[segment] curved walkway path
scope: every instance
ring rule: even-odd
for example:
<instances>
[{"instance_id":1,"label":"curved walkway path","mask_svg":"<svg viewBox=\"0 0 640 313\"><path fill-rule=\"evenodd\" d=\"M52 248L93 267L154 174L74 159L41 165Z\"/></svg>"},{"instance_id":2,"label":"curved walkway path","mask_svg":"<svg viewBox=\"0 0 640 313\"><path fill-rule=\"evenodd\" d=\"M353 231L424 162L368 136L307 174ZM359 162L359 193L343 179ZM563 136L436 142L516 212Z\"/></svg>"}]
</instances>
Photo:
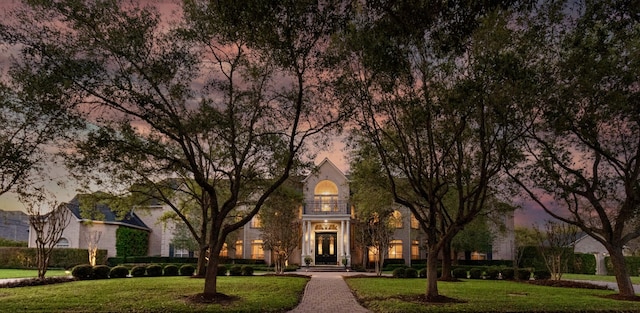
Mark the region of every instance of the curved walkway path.
<instances>
[{"instance_id":1,"label":"curved walkway path","mask_svg":"<svg viewBox=\"0 0 640 313\"><path fill-rule=\"evenodd\" d=\"M342 276L349 276L364 273L338 272L297 272L297 274L310 275L311 279L306 286L302 300L298 306L289 312L292 313L321 312L348 312L361 313L370 312L359 304L344 280Z\"/></svg>"}]
</instances>

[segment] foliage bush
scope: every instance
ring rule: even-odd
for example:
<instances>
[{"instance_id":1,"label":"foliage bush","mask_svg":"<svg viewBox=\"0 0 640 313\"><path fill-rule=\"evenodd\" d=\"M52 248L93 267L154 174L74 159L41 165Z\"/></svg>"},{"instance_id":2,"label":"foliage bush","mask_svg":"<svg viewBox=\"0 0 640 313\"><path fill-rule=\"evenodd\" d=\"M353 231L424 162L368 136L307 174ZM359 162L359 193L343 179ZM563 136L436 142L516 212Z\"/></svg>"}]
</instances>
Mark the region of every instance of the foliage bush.
<instances>
[{"instance_id":1,"label":"foliage bush","mask_svg":"<svg viewBox=\"0 0 640 313\"><path fill-rule=\"evenodd\" d=\"M534 273L534 279L539 280L546 280L551 278L551 273L547 270L536 270Z\"/></svg>"},{"instance_id":2,"label":"foliage bush","mask_svg":"<svg viewBox=\"0 0 640 313\"><path fill-rule=\"evenodd\" d=\"M184 264L179 268L179 272L180 276L191 276L193 275L195 271L195 267L193 265L189 264Z\"/></svg>"},{"instance_id":3,"label":"foliage bush","mask_svg":"<svg viewBox=\"0 0 640 313\"><path fill-rule=\"evenodd\" d=\"M640 272L640 257L628 256L629 257L625 257L625 262L630 276L638 276ZM614 275L614 271L612 261L611 263L610 257L606 257L605 260L605 264L608 276L609 275Z\"/></svg>"},{"instance_id":4,"label":"foliage bush","mask_svg":"<svg viewBox=\"0 0 640 313\"><path fill-rule=\"evenodd\" d=\"M517 275L517 279L520 280L529 280L531 276L531 271L527 269L519 268L516 273Z\"/></svg>"},{"instance_id":5,"label":"foliage bush","mask_svg":"<svg viewBox=\"0 0 640 313\"><path fill-rule=\"evenodd\" d=\"M426 268L422 268L419 272L419 277L422 278L426 278L427 274L427 272Z\"/></svg>"},{"instance_id":6,"label":"foliage bush","mask_svg":"<svg viewBox=\"0 0 640 313\"><path fill-rule=\"evenodd\" d=\"M108 258L106 264L110 266L115 266L128 263L139 264L197 264L197 258L179 257L138 256L129 256L125 257L112 257Z\"/></svg>"},{"instance_id":7,"label":"foliage bush","mask_svg":"<svg viewBox=\"0 0 640 313\"><path fill-rule=\"evenodd\" d=\"M89 264L83 264L75 266L72 270L72 276L79 280L88 280L93 278L93 268L94 267Z\"/></svg>"},{"instance_id":8,"label":"foliage bush","mask_svg":"<svg viewBox=\"0 0 640 313\"><path fill-rule=\"evenodd\" d=\"M498 279L500 272L499 268L494 266L491 266L485 271L487 279L489 279L493 280Z\"/></svg>"},{"instance_id":9,"label":"foliage bush","mask_svg":"<svg viewBox=\"0 0 640 313\"><path fill-rule=\"evenodd\" d=\"M253 276L254 272L254 270L252 266L247 265L243 265L241 268L242 276Z\"/></svg>"},{"instance_id":10,"label":"foliage bush","mask_svg":"<svg viewBox=\"0 0 640 313\"><path fill-rule=\"evenodd\" d=\"M223 265L218 265L217 270L217 276L226 276L227 274L227 268Z\"/></svg>"},{"instance_id":11,"label":"foliage bush","mask_svg":"<svg viewBox=\"0 0 640 313\"><path fill-rule=\"evenodd\" d=\"M163 270L163 275L166 276L178 276L179 274L179 269L176 265L170 264L168 265L166 265Z\"/></svg>"},{"instance_id":12,"label":"foliage bush","mask_svg":"<svg viewBox=\"0 0 640 313\"><path fill-rule=\"evenodd\" d=\"M467 270L464 268L454 268L452 272L452 276L455 278L462 279L466 279L467 277Z\"/></svg>"},{"instance_id":13,"label":"foliage bush","mask_svg":"<svg viewBox=\"0 0 640 313\"><path fill-rule=\"evenodd\" d=\"M162 276L163 272L162 266L156 264L152 264L152 265L147 266L146 270L147 276L151 277L155 277Z\"/></svg>"},{"instance_id":14,"label":"foliage bush","mask_svg":"<svg viewBox=\"0 0 640 313\"><path fill-rule=\"evenodd\" d=\"M27 268L33 268L37 266L36 261L36 248L12 247L0 247L0 268L14 268L18 269ZM51 258L49 263L49 267L70 269L77 265L88 263L88 251L85 249L61 248L55 248L52 252ZM97 264L105 264L106 262L107 250L98 250L97 258L96 260Z\"/></svg>"},{"instance_id":15,"label":"foliage bush","mask_svg":"<svg viewBox=\"0 0 640 313\"><path fill-rule=\"evenodd\" d=\"M233 265L229 270L229 276L241 276L242 274L242 267L239 265Z\"/></svg>"},{"instance_id":16,"label":"foliage bush","mask_svg":"<svg viewBox=\"0 0 640 313\"><path fill-rule=\"evenodd\" d=\"M138 265L140 266L134 266L131 270L131 276L136 277L144 277L146 273L147 268L144 266Z\"/></svg>"},{"instance_id":17,"label":"foliage bush","mask_svg":"<svg viewBox=\"0 0 640 313\"><path fill-rule=\"evenodd\" d=\"M416 269L409 267L410 268L406 268L405 273L405 277L408 278L417 278L418 276L418 271Z\"/></svg>"},{"instance_id":18,"label":"foliage bush","mask_svg":"<svg viewBox=\"0 0 640 313\"><path fill-rule=\"evenodd\" d=\"M128 274L129 276L129 270L127 267L123 266L116 266L112 268L109 274L110 278L123 278L127 277Z\"/></svg>"},{"instance_id":19,"label":"foliage bush","mask_svg":"<svg viewBox=\"0 0 640 313\"><path fill-rule=\"evenodd\" d=\"M470 268L476 267L477 268L484 268L492 266L501 267L513 267L513 261L509 260L458 260L457 262L458 266L467 266Z\"/></svg>"},{"instance_id":20,"label":"foliage bush","mask_svg":"<svg viewBox=\"0 0 640 313\"><path fill-rule=\"evenodd\" d=\"M118 257L137 256L146 255L148 250L148 241L149 234L147 231L121 226L116 231L116 254Z\"/></svg>"},{"instance_id":21,"label":"foliage bush","mask_svg":"<svg viewBox=\"0 0 640 313\"><path fill-rule=\"evenodd\" d=\"M97 265L93 267L93 278L96 279L108 279L110 274L111 268L105 265Z\"/></svg>"},{"instance_id":22,"label":"foliage bush","mask_svg":"<svg viewBox=\"0 0 640 313\"><path fill-rule=\"evenodd\" d=\"M473 269L469 270L469 278L474 279L480 279L482 278L483 270L479 268L471 268Z\"/></svg>"},{"instance_id":23,"label":"foliage bush","mask_svg":"<svg viewBox=\"0 0 640 313\"><path fill-rule=\"evenodd\" d=\"M595 275L596 271L596 258L594 254L575 253L569 263L569 267L568 271L569 273L582 274Z\"/></svg>"},{"instance_id":24,"label":"foliage bush","mask_svg":"<svg viewBox=\"0 0 640 313\"><path fill-rule=\"evenodd\" d=\"M513 269L514 268L504 268L501 270L502 276L502 278L505 280L513 280L515 277L515 273Z\"/></svg>"},{"instance_id":25,"label":"foliage bush","mask_svg":"<svg viewBox=\"0 0 640 313\"><path fill-rule=\"evenodd\" d=\"M15 241L3 238L0 238L0 247L28 247L28 243L24 241Z\"/></svg>"},{"instance_id":26,"label":"foliage bush","mask_svg":"<svg viewBox=\"0 0 640 313\"><path fill-rule=\"evenodd\" d=\"M394 269L392 273L392 276L395 278L405 278L406 276L406 271L404 267L399 267L395 269Z\"/></svg>"}]
</instances>

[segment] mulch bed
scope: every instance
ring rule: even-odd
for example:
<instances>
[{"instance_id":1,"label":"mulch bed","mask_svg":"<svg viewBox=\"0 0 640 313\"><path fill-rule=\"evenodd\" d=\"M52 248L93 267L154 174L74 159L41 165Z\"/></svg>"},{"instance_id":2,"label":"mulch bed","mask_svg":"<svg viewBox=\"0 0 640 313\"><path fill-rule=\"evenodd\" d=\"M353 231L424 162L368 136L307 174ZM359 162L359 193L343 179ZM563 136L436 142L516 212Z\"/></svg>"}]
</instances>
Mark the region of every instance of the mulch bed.
<instances>
[{"instance_id":1,"label":"mulch bed","mask_svg":"<svg viewBox=\"0 0 640 313\"><path fill-rule=\"evenodd\" d=\"M17 281L1 284L0 283L0 288L12 288L21 287L36 286L56 284L69 282L78 280L76 278L70 277L61 276L59 277L46 277L43 279L36 278L30 279L22 279Z\"/></svg>"},{"instance_id":2,"label":"mulch bed","mask_svg":"<svg viewBox=\"0 0 640 313\"><path fill-rule=\"evenodd\" d=\"M238 301L240 298L236 296L230 296L225 294L219 293L214 294L216 295L206 295L202 293L184 297L188 303L205 304L212 304L229 305L236 301Z\"/></svg>"},{"instance_id":3,"label":"mulch bed","mask_svg":"<svg viewBox=\"0 0 640 313\"><path fill-rule=\"evenodd\" d=\"M553 287L576 288L586 289L605 290L612 290L606 286L599 285L586 282L571 281L563 280L534 280L532 281L526 281L526 283L536 285L546 286Z\"/></svg>"}]
</instances>

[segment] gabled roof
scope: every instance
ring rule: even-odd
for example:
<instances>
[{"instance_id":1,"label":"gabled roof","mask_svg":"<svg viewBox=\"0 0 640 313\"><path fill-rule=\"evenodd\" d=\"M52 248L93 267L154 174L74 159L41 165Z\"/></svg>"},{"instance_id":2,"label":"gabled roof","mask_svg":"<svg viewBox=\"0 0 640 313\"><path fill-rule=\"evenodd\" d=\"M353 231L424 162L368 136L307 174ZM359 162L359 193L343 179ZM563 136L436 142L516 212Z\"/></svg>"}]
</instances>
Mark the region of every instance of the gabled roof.
<instances>
[{"instance_id":1,"label":"gabled roof","mask_svg":"<svg viewBox=\"0 0 640 313\"><path fill-rule=\"evenodd\" d=\"M325 165L325 163L327 164L337 171L344 179L348 181L348 179L344 173L332 162L327 158L325 157L316 167L316 169L318 169ZM317 172L312 172L312 173L305 178L304 178L303 182L306 182L311 176L315 176L315 173Z\"/></svg>"},{"instance_id":2,"label":"gabled roof","mask_svg":"<svg viewBox=\"0 0 640 313\"><path fill-rule=\"evenodd\" d=\"M105 204L96 204L96 215L92 218L86 218L81 215L80 203L76 195L67 205L68 210L73 214L75 218L81 221L87 221L98 222L108 224L121 225L144 230L151 231L151 229L145 225L143 221L132 211L127 212L125 216L121 218Z\"/></svg>"}]
</instances>

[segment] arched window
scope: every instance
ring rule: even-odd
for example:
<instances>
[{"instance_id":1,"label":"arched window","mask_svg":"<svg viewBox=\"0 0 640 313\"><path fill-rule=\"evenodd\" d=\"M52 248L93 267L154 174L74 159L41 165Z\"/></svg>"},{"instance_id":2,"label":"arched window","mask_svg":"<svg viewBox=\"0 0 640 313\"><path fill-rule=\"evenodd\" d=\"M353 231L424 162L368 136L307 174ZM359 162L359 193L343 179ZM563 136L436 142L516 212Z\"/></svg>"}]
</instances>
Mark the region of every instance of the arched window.
<instances>
[{"instance_id":1,"label":"arched window","mask_svg":"<svg viewBox=\"0 0 640 313\"><path fill-rule=\"evenodd\" d=\"M398 210L394 210L390 218L390 223L392 227L398 228L402 228L403 226L403 219L402 215Z\"/></svg>"},{"instance_id":2,"label":"arched window","mask_svg":"<svg viewBox=\"0 0 640 313\"><path fill-rule=\"evenodd\" d=\"M402 240L393 240L390 242L389 249L389 258L392 259L399 259L403 258L402 253L403 253Z\"/></svg>"},{"instance_id":3,"label":"arched window","mask_svg":"<svg viewBox=\"0 0 640 313\"><path fill-rule=\"evenodd\" d=\"M243 241L241 240L237 240L235 244L235 257L238 258L244 258L243 253Z\"/></svg>"},{"instance_id":4,"label":"arched window","mask_svg":"<svg viewBox=\"0 0 640 313\"><path fill-rule=\"evenodd\" d=\"M316 207L315 211L329 212L334 211L338 211L338 188L336 184L331 181L327 180L321 180L316 186L314 190L314 200Z\"/></svg>"},{"instance_id":5,"label":"arched window","mask_svg":"<svg viewBox=\"0 0 640 313\"><path fill-rule=\"evenodd\" d=\"M261 240L252 240L251 245L251 259L264 259L263 241Z\"/></svg>"},{"instance_id":6,"label":"arched window","mask_svg":"<svg viewBox=\"0 0 640 313\"><path fill-rule=\"evenodd\" d=\"M418 240L414 240L412 241L411 250L411 259L414 260L420 259L420 255L419 242Z\"/></svg>"},{"instance_id":7,"label":"arched window","mask_svg":"<svg viewBox=\"0 0 640 313\"><path fill-rule=\"evenodd\" d=\"M418 219L416 218L414 214L411 214L411 228L414 229L419 229L420 226L419 223Z\"/></svg>"},{"instance_id":8,"label":"arched window","mask_svg":"<svg viewBox=\"0 0 640 313\"><path fill-rule=\"evenodd\" d=\"M224 243L219 255L221 257L228 257L228 252L227 243Z\"/></svg>"},{"instance_id":9,"label":"arched window","mask_svg":"<svg viewBox=\"0 0 640 313\"><path fill-rule=\"evenodd\" d=\"M69 248L70 245L68 239L64 238L60 238L56 244L55 248Z\"/></svg>"},{"instance_id":10,"label":"arched window","mask_svg":"<svg viewBox=\"0 0 640 313\"><path fill-rule=\"evenodd\" d=\"M261 219L260 219L259 215L255 215L252 219L250 224L251 228L260 228L262 227L261 223Z\"/></svg>"}]
</instances>

